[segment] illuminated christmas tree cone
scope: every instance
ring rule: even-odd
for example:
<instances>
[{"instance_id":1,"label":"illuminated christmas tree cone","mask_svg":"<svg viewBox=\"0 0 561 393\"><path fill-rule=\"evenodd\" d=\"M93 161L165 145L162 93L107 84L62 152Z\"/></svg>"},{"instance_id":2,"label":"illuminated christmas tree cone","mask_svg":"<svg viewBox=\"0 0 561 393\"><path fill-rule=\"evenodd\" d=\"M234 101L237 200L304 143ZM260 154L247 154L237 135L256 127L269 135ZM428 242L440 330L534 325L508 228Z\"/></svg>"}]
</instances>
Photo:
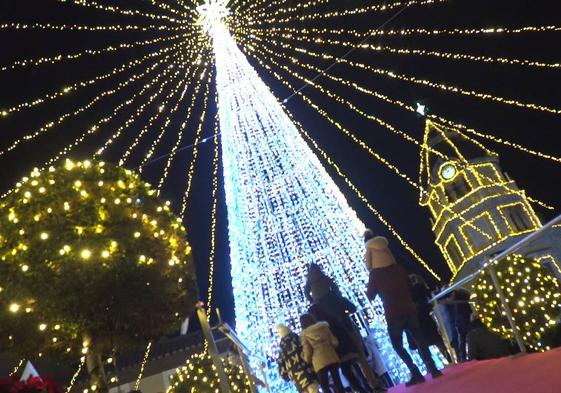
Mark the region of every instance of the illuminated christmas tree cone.
<instances>
[{"instance_id":1,"label":"illuminated christmas tree cone","mask_svg":"<svg viewBox=\"0 0 561 393\"><path fill-rule=\"evenodd\" d=\"M309 264L316 263L339 285L343 295L358 307L360 316L374 329L390 374L397 380L404 380L408 375L405 367L392 351L386 333L381 305L374 306L365 296L368 274L363 263L364 244L362 237L365 228L324 168L300 135L294 123L239 49L222 20L228 13L224 1L211 1L198 8L201 15L199 22L212 38L215 58L224 179L228 216L231 270L235 303L236 329L240 337L252 354L269 362L269 379L275 392L291 389L280 380L274 360L278 353L279 338L274 328L278 322L283 322L296 331L300 330L299 317L310 305L303 293ZM249 357L255 367L257 358Z\"/></svg>"}]
</instances>

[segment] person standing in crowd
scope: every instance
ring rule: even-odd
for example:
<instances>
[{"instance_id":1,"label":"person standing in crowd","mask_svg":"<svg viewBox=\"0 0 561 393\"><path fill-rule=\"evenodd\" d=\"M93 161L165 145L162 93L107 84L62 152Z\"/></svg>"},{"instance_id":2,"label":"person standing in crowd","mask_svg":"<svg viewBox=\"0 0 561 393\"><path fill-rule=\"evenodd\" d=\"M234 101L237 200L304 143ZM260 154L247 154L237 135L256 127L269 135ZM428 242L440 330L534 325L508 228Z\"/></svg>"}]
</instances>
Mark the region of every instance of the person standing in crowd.
<instances>
[{"instance_id":1,"label":"person standing in crowd","mask_svg":"<svg viewBox=\"0 0 561 393\"><path fill-rule=\"evenodd\" d=\"M331 318L322 311L320 307L316 305L312 305L308 311L318 321L323 321L328 322L330 329L339 342L339 344L336 350L341 362L341 371L353 390L358 393L384 392L386 390L376 387L373 391L368 385L366 378L358 365L359 355L359 350L356 346L349 332L335 319Z\"/></svg>"},{"instance_id":2,"label":"person standing in crowd","mask_svg":"<svg viewBox=\"0 0 561 393\"><path fill-rule=\"evenodd\" d=\"M344 389L342 383L339 373L340 359L336 351L336 347L340 344L331 331L327 322L323 321L319 322L310 314L303 314L300 318L300 322L303 329L301 333L301 341L303 348L303 356L306 361L311 364L318 377L321 386L324 393L331 393L329 379L331 377L333 381L336 393L344 393Z\"/></svg>"},{"instance_id":3,"label":"person standing in crowd","mask_svg":"<svg viewBox=\"0 0 561 393\"><path fill-rule=\"evenodd\" d=\"M279 371L282 378L286 381L291 381L295 386L299 393L319 393L319 387L316 381L316 376L310 364L304 360L303 353L303 348L298 335L292 331L286 326L282 324L277 324L276 328L281 338L280 345L280 352L278 361Z\"/></svg>"},{"instance_id":4,"label":"person standing in crowd","mask_svg":"<svg viewBox=\"0 0 561 393\"><path fill-rule=\"evenodd\" d=\"M491 331L474 312L472 315L471 329L467 335L467 354L469 360L484 360L509 356L511 352L510 344L498 334Z\"/></svg>"},{"instance_id":5,"label":"person standing in crowd","mask_svg":"<svg viewBox=\"0 0 561 393\"><path fill-rule=\"evenodd\" d=\"M335 323L343 329L357 351L358 358L357 362L370 387L376 391L385 391L379 385L378 379L368 363L362 339L349 315L356 312L356 306L343 296L335 282L327 275L322 271L319 265L312 263L309 268L306 284L304 289L307 299L320 310L330 323Z\"/></svg>"},{"instance_id":6,"label":"person standing in crowd","mask_svg":"<svg viewBox=\"0 0 561 393\"><path fill-rule=\"evenodd\" d=\"M431 295L430 290L424 279L420 276L416 274L410 274L411 290L413 300L415 304L419 320L426 342L428 346L435 345L450 363L451 361L451 357L445 345L436 323L431 314L433 310L433 306L429 301ZM417 349L413 342L409 339L411 349Z\"/></svg>"},{"instance_id":7,"label":"person standing in crowd","mask_svg":"<svg viewBox=\"0 0 561 393\"><path fill-rule=\"evenodd\" d=\"M411 378L405 385L409 386L424 382L424 378L403 345L403 331L409 331L416 342L421 356L433 378L441 377L442 373L438 370L431 356L422 331L411 294L410 284L408 275L404 268L396 264L395 259L389 248L387 239L379 236L375 237L371 230L366 230L364 238L366 246L365 261L367 267L370 271L367 293L368 298L372 300L378 295L381 297L385 313L390 340L394 349L409 369L411 373Z\"/></svg>"},{"instance_id":8,"label":"person standing in crowd","mask_svg":"<svg viewBox=\"0 0 561 393\"><path fill-rule=\"evenodd\" d=\"M336 283L322 271L319 265L315 263L311 263L308 269L308 273L306 283L304 289L305 295L309 302L313 304L319 304L325 301L332 295L341 296L341 293Z\"/></svg>"}]
</instances>

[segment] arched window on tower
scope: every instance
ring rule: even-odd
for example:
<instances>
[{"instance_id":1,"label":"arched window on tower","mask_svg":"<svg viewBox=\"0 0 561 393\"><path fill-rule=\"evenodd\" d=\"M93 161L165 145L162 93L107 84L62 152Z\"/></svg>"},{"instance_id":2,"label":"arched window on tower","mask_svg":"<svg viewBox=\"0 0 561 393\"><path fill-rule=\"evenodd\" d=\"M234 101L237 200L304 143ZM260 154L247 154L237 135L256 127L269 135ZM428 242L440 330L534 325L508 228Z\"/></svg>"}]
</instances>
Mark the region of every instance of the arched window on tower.
<instances>
[{"instance_id":1,"label":"arched window on tower","mask_svg":"<svg viewBox=\"0 0 561 393\"><path fill-rule=\"evenodd\" d=\"M501 213L507 224L513 233L517 233L524 232L535 227L535 225L531 219L529 214L524 205L522 201L514 204L504 206L500 206L499 209Z\"/></svg>"},{"instance_id":2,"label":"arched window on tower","mask_svg":"<svg viewBox=\"0 0 561 393\"><path fill-rule=\"evenodd\" d=\"M449 201L454 202L470 192L471 188L464 174L462 173L457 176L451 181L445 184L444 188Z\"/></svg>"}]
</instances>

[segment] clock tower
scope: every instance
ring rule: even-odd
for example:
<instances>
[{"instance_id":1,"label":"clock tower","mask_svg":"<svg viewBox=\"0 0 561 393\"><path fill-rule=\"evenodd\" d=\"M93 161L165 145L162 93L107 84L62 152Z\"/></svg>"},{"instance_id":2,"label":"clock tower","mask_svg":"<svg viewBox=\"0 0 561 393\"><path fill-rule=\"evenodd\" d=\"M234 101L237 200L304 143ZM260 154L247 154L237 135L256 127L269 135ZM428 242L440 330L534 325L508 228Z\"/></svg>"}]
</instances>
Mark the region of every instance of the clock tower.
<instances>
[{"instance_id":1,"label":"clock tower","mask_svg":"<svg viewBox=\"0 0 561 393\"><path fill-rule=\"evenodd\" d=\"M420 184L421 188L420 205L430 208L432 228L436 237L436 242L446 261L454 279L458 279L478 269L485 258L505 249L526 235L541 227L541 222L530 203L525 193L501 168L498 155L459 131L427 120L420 158ZM526 256L535 257L550 265L556 274L560 272L557 261L561 259L561 228L556 228L551 235L536 241L522 251Z\"/></svg>"}]
</instances>

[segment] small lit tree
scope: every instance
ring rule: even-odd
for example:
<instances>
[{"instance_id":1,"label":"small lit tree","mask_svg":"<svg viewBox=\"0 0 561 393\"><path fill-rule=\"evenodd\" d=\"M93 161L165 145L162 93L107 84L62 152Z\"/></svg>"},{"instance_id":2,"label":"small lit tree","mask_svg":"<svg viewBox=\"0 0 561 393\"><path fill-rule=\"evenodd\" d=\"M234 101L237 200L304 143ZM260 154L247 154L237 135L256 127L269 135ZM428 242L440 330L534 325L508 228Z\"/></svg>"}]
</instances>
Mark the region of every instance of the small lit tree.
<instances>
[{"instance_id":1,"label":"small lit tree","mask_svg":"<svg viewBox=\"0 0 561 393\"><path fill-rule=\"evenodd\" d=\"M146 342L168 332L187 314L191 312L196 300L196 287L189 245L185 239L185 229L171 211L168 203L158 199L150 186L130 171L100 162L74 162L67 160L63 167L42 171L35 170L18 184L13 192L0 202L0 350L8 350L30 359L46 354L74 359L84 356L92 383L101 393L107 390L102 355L111 351Z\"/></svg>"},{"instance_id":2,"label":"small lit tree","mask_svg":"<svg viewBox=\"0 0 561 393\"><path fill-rule=\"evenodd\" d=\"M558 282L551 272L537 261L518 255L512 255L499 262L494 267L500 285L512 312L514 321L525 343L534 350L541 351L548 349L547 339L557 327L559 312L559 302L561 295ZM509 325L489 273L484 272L472 287L472 298L475 302L475 307L484 323L493 330L508 338L512 338L512 331Z\"/></svg>"},{"instance_id":3,"label":"small lit tree","mask_svg":"<svg viewBox=\"0 0 561 393\"><path fill-rule=\"evenodd\" d=\"M171 384L167 393L190 393L194 392L201 393L214 393L220 390L219 380L217 371L210 356L206 353L192 355L186 362L185 366L177 369L176 374L171 376ZM232 392L247 393L251 393L250 384L248 377L244 372L241 366L233 363L226 359L222 359L223 366Z\"/></svg>"}]
</instances>

